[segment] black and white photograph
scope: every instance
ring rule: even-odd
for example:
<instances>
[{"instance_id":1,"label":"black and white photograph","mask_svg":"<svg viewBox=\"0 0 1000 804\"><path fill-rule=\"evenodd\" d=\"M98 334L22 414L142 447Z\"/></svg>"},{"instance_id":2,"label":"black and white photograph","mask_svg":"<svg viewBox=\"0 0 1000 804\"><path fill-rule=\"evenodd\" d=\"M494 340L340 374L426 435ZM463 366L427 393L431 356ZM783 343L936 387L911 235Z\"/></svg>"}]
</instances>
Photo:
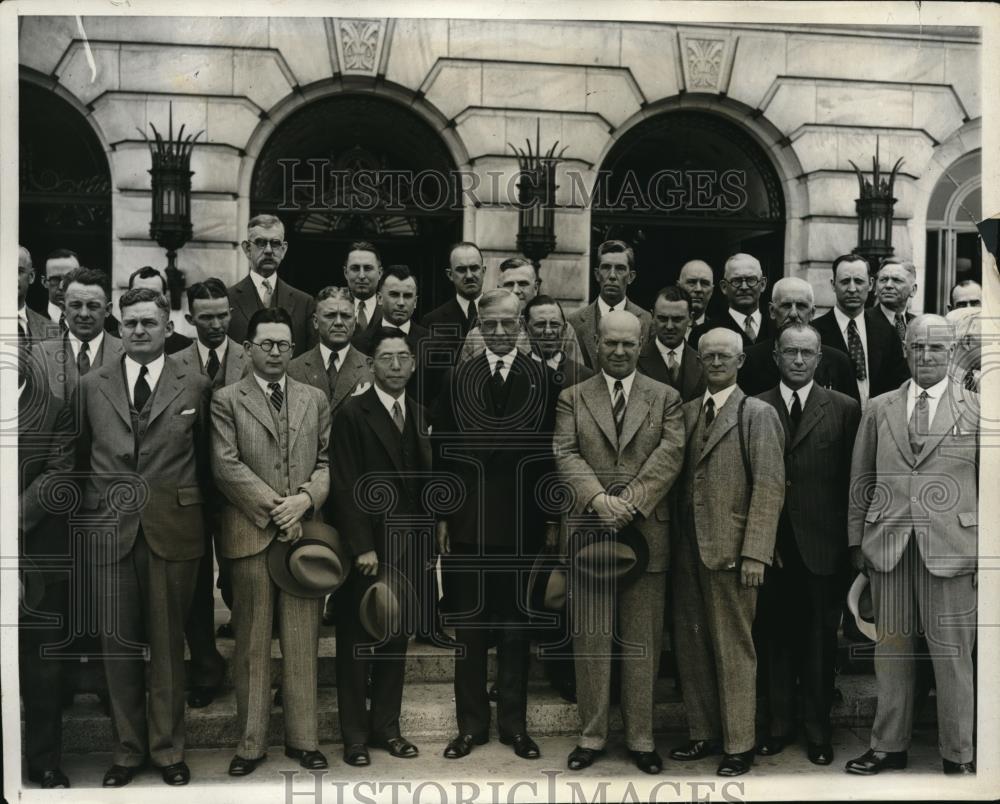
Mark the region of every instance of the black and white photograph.
<instances>
[{"instance_id":1,"label":"black and white photograph","mask_svg":"<svg viewBox=\"0 0 1000 804\"><path fill-rule=\"evenodd\" d=\"M3 801L275 802L296 804L878 800L995 800L1000 794L999 580L1000 464L1000 294L1000 7L986 2L419 2L316 0L11 0L0 4L0 252L6 262L0 320L0 681Z\"/></svg>"}]
</instances>

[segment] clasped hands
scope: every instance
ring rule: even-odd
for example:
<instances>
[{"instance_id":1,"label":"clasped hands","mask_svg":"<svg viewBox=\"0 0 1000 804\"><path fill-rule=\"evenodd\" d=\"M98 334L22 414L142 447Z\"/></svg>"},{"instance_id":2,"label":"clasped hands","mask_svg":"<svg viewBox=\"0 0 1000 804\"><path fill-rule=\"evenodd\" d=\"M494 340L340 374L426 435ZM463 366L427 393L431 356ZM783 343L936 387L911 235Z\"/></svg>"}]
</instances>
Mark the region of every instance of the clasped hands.
<instances>
[{"instance_id":1,"label":"clasped hands","mask_svg":"<svg viewBox=\"0 0 1000 804\"><path fill-rule=\"evenodd\" d=\"M605 526L616 529L621 529L630 523L638 512L636 508L617 495L602 492L596 495L591 502L591 507Z\"/></svg>"},{"instance_id":2,"label":"clasped hands","mask_svg":"<svg viewBox=\"0 0 1000 804\"><path fill-rule=\"evenodd\" d=\"M274 505L269 513L272 520L279 527L280 531L276 538L280 541L294 542L302 537L301 519L313 504L311 498L305 491L285 497L277 497L273 500Z\"/></svg>"}]
</instances>

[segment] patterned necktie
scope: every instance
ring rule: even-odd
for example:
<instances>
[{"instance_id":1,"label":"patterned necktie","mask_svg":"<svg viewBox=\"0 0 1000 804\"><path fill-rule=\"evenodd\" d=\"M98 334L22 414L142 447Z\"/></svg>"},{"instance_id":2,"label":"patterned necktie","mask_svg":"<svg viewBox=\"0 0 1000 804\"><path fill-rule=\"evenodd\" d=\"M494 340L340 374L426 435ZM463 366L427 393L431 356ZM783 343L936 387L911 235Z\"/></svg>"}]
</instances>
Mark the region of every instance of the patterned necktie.
<instances>
[{"instance_id":1,"label":"patterned necktie","mask_svg":"<svg viewBox=\"0 0 1000 804\"><path fill-rule=\"evenodd\" d=\"M907 326L905 317L903 313L897 313L895 317L895 327L898 335L903 343L905 340Z\"/></svg>"},{"instance_id":2,"label":"patterned necktie","mask_svg":"<svg viewBox=\"0 0 1000 804\"><path fill-rule=\"evenodd\" d=\"M210 378L214 380L220 368L220 362L215 349L210 349L209 357L207 363L207 372Z\"/></svg>"},{"instance_id":3,"label":"patterned necktie","mask_svg":"<svg viewBox=\"0 0 1000 804\"><path fill-rule=\"evenodd\" d=\"M964 376L963 383L964 389L975 392L979 392L979 370L971 366L966 372Z\"/></svg>"},{"instance_id":4,"label":"patterned necktie","mask_svg":"<svg viewBox=\"0 0 1000 804\"><path fill-rule=\"evenodd\" d=\"M327 371L330 393L332 395L336 386L339 370L337 365L339 357L338 352L331 352L327 367Z\"/></svg>"},{"instance_id":5,"label":"patterned necktie","mask_svg":"<svg viewBox=\"0 0 1000 804\"><path fill-rule=\"evenodd\" d=\"M264 296L262 300L264 307L270 307L272 295L272 288L269 280L265 278L261 281L261 286Z\"/></svg>"},{"instance_id":6,"label":"patterned necktie","mask_svg":"<svg viewBox=\"0 0 1000 804\"><path fill-rule=\"evenodd\" d=\"M676 385L679 366L676 357L676 353L672 350L667 353L667 366L672 385Z\"/></svg>"},{"instance_id":7,"label":"patterned necktie","mask_svg":"<svg viewBox=\"0 0 1000 804\"><path fill-rule=\"evenodd\" d=\"M392 410L392 419L395 425L402 435L405 424L400 404L399 404L398 400L393 403Z\"/></svg>"},{"instance_id":8,"label":"patterned necktie","mask_svg":"<svg viewBox=\"0 0 1000 804\"><path fill-rule=\"evenodd\" d=\"M368 318L365 309L364 301L359 301L357 306L356 323L356 330L363 330L367 328L368 324Z\"/></svg>"},{"instance_id":9,"label":"patterned necktie","mask_svg":"<svg viewBox=\"0 0 1000 804\"><path fill-rule=\"evenodd\" d=\"M151 390L146 377L148 373L148 369L144 364L140 369L133 391L133 404L136 410L140 412L143 410L151 394Z\"/></svg>"},{"instance_id":10,"label":"patterned necktie","mask_svg":"<svg viewBox=\"0 0 1000 804\"><path fill-rule=\"evenodd\" d=\"M80 348L77 357L77 367L80 378L84 376L90 371L91 363L89 355L89 344L86 342L81 342Z\"/></svg>"},{"instance_id":11,"label":"patterned necktie","mask_svg":"<svg viewBox=\"0 0 1000 804\"><path fill-rule=\"evenodd\" d=\"M270 398L270 402L276 411L280 412L282 407L283 399L283 393L280 384L276 382L268 383L268 387L271 392Z\"/></svg>"},{"instance_id":12,"label":"patterned necktie","mask_svg":"<svg viewBox=\"0 0 1000 804\"><path fill-rule=\"evenodd\" d=\"M613 410L616 432L619 438L621 437L626 406L626 401L622 381L616 380L614 384L613 397Z\"/></svg>"},{"instance_id":13,"label":"patterned necktie","mask_svg":"<svg viewBox=\"0 0 1000 804\"><path fill-rule=\"evenodd\" d=\"M855 320L851 319L847 328L849 354L855 367L856 378L859 382L867 379L867 374L864 350Z\"/></svg>"},{"instance_id":14,"label":"patterned necktie","mask_svg":"<svg viewBox=\"0 0 1000 804\"><path fill-rule=\"evenodd\" d=\"M908 432L911 449L915 455L919 455L923 447L925 438L928 434L929 426L929 414L928 393L924 390L917 399L909 421Z\"/></svg>"},{"instance_id":15,"label":"patterned necktie","mask_svg":"<svg viewBox=\"0 0 1000 804\"><path fill-rule=\"evenodd\" d=\"M792 399L792 404L789 416L791 434L793 437L796 433L802 418L802 407L800 399L796 391L793 390Z\"/></svg>"},{"instance_id":16,"label":"patterned necktie","mask_svg":"<svg viewBox=\"0 0 1000 804\"><path fill-rule=\"evenodd\" d=\"M754 343L757 335L752 316L748 314L745 321L744 333L751 343Z\"/></svg>"},{"instance_id":17,"label":"patterned necktie","mask_svg":"<svg viewBox=\"0 0 1000 804\"><path fill-rule=\"evenodd\" d=\"M705 409L705 418L706 428L711 426L714 421L716 413L714 398L710 397L705 404L704 411Z\"/></svg>"}]
</instances>

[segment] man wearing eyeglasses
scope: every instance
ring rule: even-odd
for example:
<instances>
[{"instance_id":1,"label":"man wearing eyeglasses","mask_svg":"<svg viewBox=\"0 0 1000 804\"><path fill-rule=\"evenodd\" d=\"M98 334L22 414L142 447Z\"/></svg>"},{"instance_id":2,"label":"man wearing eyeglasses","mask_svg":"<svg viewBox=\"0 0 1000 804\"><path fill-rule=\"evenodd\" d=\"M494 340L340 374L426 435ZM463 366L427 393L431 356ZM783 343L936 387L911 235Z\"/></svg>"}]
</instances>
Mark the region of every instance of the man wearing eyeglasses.
<instances>
[{"instance_id":1,"label":"man wearing eyeglasses","mask_svg":"<svg viewBox=\"0 0 1000 804\"><path fill-rule=\"evenodd\" d=\"M767 282L758 259L745 253L736 253L725 262L724 277L720 282L720 288L728 303L727 312L719 317L710 319L692 331L689 343L695 349L700 338L705 332L717 327L724 327L741 335L744 351L760 340L772 338L775 332L772 322L763 316L759 308L759 301Z\"/></svg>"},{"instance_id":2,"label":"man wearing eyeglasses","mask_svg":"<svg viewBox=\"0 0 1000 804\"><path fill-rule=\"evenodd\" d=\"M274 215L262 214L253 217L248 224L248 235L241 245L249 264L250 271L246 277L228 289L232 312L229 334L236 342L245 341L249 320L257 310L281 306L289 314L296 355L302 354L315 343L311 322L314 305L312 297L293 287L278 276L278 268L289 251L284 236L284 224Z\"/></svg>"},{"instance_id":3,"label":"man wearing eyeglasses","mask_svg":"<svg viewBox=\"0 0 1000 804\"><path fill-rule=\"evenodd\" d=\"M600 244L597 250L597 265L593 271L600 290L598 297L593 303L570 314L567 319L576 334L581 352L582 360L587 367L594 371L598 369L598 336L600 317L612 311L625 310L639 318L641 326L641 344L648 340L651 323L650 313L632 302L626 297L627 288L636 278L634 250L628 244L620 240L609 240Z\"/></svg>"},{"instance_id":4,"label":"man wearing eyeglasses","mask_svg":"<svg viewBox=\"0 0 1000 804\"><path fill-rule=\"evenodd\" d=\"M254 771L266 756L270 715L270 648L275 608L282 649L282 696L285 726L285 755L311 770L327 768L327 759L318 749L317 700L319 627L321 598L301 598L281 591L268 574L267 549L274 539L294 541L302 537L301 523L321 509L329 490L328 449L330 419L326 394L286 374L294 347L291 316L280 307L260 310L251 316L243 346L252 368L239 382L217 390L211 400L213 477L226 502L222 509L218 553L231 561L235 642L233 666L239 740L228 774L241 777Z\"/></svg>"},{"instance_id":5,"label":"man wearing eyeglasses","mask_svg":"<svg viewBox=\"0 0 1000 804\"><path fill-rule=\"evenodd\" d=\"M543 363L553 370L555 381L563 388L570 387L593 376L593 372L587 367L568 356L562 349L566 333L570 328L566 321L561 305L554 298L540 293L523 306L522 317L531 346L531 358Z\"/></svg>"},{"instance_id":6,"label":"man wearing eyeglasses","mask_svg":"<svg viewBox=\"0 0 1000 804\"><path fill-rule=\"evenodd\" d=\"M778 525L776 548L780 561L765 570L765 583L761 589L756 624L760 634L759 649L766 655L766 711L762 713L765 734L756 752L767 757L781 752L797 732L796 689L800 689L802 702L801 717L810 763L827 766L833 760L830 715L833 698L838 626L842 601L842 578L848 562L847 505L850 494L851 455L861 413L859 402L842 393L827 389L814 380L819 365L826 360L819 333L804 322L786 323L774 344L772 356L780 376L779 384L758 396L777 410L784 430L785 498Z\"/></svg>"}]
</instances>

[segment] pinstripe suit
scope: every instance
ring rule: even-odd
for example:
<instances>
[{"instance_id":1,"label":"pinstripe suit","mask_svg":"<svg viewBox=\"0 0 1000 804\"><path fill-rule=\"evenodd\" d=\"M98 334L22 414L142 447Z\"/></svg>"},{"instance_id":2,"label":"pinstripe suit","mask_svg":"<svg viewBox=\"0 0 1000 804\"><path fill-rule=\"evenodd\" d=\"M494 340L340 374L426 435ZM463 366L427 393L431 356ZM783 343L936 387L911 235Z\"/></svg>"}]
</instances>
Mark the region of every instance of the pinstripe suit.
<instances>
[{"instance_id":1,"label":"pinstripe suit","mask_svg":"<svg viewBox=\"0 0 1000 804\"><path fill-rule=\"evenodd\" d=\"M312 500L314 512L319 510L329 493L328 448L330 416L325 394L287 376L283 412L275 414L252 372L237 383L217 390L211 404L213 441L212 464L216 485L225 497L218 544L220 555L232 559L233 621L235 636L234 674L238 720L242 736L235 753L246 759L257 759L266 752L270 706L270 646L273 612L277 606L283 663L283 698L286 746L308 751L317 749L317 667L320 600L295 597L280 591L269 577L265 552L279 530L268 514L278 497L305 491ZM282 456L281 439L287 436L287 452ZM277 418L287 416L286 424Z\"/></svg>"}]
</instances>

